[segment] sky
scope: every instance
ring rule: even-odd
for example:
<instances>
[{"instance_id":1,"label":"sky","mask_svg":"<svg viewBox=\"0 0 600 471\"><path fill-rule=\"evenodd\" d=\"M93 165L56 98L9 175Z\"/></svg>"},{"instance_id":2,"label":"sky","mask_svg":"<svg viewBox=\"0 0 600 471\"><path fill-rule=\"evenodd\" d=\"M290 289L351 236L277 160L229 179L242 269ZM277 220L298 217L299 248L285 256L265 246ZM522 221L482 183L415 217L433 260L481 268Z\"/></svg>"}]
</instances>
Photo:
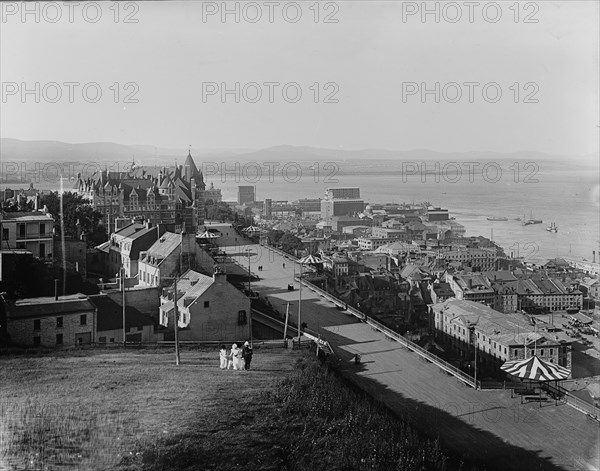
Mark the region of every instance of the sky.
<instances>
[{"instance_id":1,"label":"sky","mask_svg":"<svg viewBox=\"0 0 600 471\"><path fill-rule=\"evenodd\" d=\"M526 150L573 156L599 151L599 3L595 1L481 2L474 8L463 2L427 2L425 15L422 2L365 1L311 2L188 2L81 3L70 8L66 3L3 3L0 27L0 77L2 84L0 136L6 138L152 145L169 148L259 149L280 144L345 149L429 149L444 152L481 151L509 152Z\"/></svg>"}]
</instances>

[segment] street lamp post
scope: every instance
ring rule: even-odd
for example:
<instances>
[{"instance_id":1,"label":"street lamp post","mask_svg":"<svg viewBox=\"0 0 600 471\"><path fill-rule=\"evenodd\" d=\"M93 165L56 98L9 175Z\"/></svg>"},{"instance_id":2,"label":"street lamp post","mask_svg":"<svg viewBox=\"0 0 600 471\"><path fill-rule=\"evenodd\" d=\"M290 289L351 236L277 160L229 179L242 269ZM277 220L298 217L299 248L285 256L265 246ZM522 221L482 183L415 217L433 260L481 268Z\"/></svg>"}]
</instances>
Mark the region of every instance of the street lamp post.
<instances>
[{"instance_id":1,"label":"street lamp post","mask_svg":"<svg viewBox=\"0 0 600 471\"><path fill-rule=\"evenodd\" d=\"M123 344L123 348L126 349L126 304L125 281L125 268L122 266L120 269L120 276L122 296L122 326Z\"/></svg>"},{"instance_id":2,"label":"street lamp post","mask_svg":"<svg viewBox=\"0 0 600 471\"><path fill-rule=\"evenodd\" d=\"M250 258L251 248L247 248L246 250L248 257L248 295L251 296L251 273Z\"/></svg>"},{"instance_id":3,"label":"street lamp post","mask_svg":"<svg viewBox=\"0 0 600 471\"><path fill-rule=\"evenodd\" d=\"M302 279L303 265L301 264L300 278L299 287L299 294L298 315L298 345L300 348L301 342L301 338L302 334L301 331L302 327L301 320L301 316L302 286ZM295 266L295 261L294 264Z\"/></svg>"},{"instance_id":4,"label":"street lamp post","mask_svg":"<svg viewBox=\"0 0 600 471\"><path fill-rule=\"evenodd\" d=\"M178 303L177 281L177 277L174 280L174 337L175 343L176 365L180 365L179 339L178 338L178 322L179 318L178 309L177 301Z\"/></svg>"}]
</instances>

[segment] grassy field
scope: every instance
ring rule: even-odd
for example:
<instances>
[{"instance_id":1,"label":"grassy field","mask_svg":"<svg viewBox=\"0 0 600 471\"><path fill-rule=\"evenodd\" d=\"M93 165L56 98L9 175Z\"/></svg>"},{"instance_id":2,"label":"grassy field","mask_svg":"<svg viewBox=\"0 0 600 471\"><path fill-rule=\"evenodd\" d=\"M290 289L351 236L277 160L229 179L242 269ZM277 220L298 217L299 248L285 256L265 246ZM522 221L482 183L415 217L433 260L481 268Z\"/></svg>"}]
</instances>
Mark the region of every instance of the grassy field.
<instances>
[{"instance_id":1,"label":"grassy field","mask_svg":"<svg viewBox=\"0 0 600 471\"><path fill-rule=\"evenodd\" d=\"M172 353L161 351L91 351L40 357L24 356L0 359L0 469L163 471L167 470L280 470L323 469L392 470L450 469L454 467L435 442L424 439L368 397L348 386L334 374L305 353L280 349L256 349L252 371L220 371L215 351L183 350L181 366L175 368Z\"/></svg>"}]
</instances>

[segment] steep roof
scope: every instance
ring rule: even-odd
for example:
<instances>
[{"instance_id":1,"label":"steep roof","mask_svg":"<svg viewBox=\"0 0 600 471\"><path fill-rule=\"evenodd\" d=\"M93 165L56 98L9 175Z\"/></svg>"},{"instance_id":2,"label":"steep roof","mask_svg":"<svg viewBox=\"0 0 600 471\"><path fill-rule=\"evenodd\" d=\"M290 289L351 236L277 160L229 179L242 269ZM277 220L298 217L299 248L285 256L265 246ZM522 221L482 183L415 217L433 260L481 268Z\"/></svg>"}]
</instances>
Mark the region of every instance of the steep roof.
<instances>
[{"instance_id":1,"label":"steep roof","mask_svg":"<svg viewBox=\"0 0 600 471\"><path fill-rule=\"evenodd\" d=\"M147 257L153 257L162 261L166 257L179 247L181 240L181 235L169 232L164 234L146 251Z\"/></svg>"},{"instance_id":2,"label":"steep roof","mask_svg":"<svg viewBox=\"0 0 600 471\"><path fill-rule=\"evenodd\" d=\"M202 179L202 175L199 171L195 164L190 152L188 152L188 155L185 161L183 166L184 170L184 175L189 179L193 178L198 182Z\"/></svg>"}]
</instances>

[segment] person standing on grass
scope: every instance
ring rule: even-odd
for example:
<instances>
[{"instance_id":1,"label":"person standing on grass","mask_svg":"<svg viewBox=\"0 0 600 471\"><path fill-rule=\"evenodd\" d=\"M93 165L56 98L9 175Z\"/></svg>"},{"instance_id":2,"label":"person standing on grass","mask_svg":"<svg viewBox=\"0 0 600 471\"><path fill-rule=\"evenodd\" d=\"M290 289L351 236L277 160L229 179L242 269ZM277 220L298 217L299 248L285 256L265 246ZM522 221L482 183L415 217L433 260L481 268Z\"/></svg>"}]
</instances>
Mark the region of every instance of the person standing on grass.
<instances>
[{"instance_id":1,"label":"person standing on grass","mask_svg":"<svg viewBox=\"0 0 600 471\"><path fill-rule=\"evenodd\" d=\"M245 370L250 370L250 365L252 360L253 352L252 348L247 340L244 344L242 351L242 355L244 359L245 363Z\"/></svg>"},{"instance_id":2,"label":"person standing on grass","mask_svg":"<svg viewBox=\"0 0 600 471\"><path fill-rule=\"evenodd\" d=\"M233 344L231 351L232 361L234 370L238 370L242 368L241 362L242 356L242 352L240 348L238 348L237 344Z\"/></svg>"},{"instance_id":3,"label":"person standing on grass","mask_svg":"<svg viewBox=\"0 0 600 471\"><path fill-rule=\"evenodd\" d=\"M235 361L235 353L238 349L237 344L233 344L231 349L228 355L228 364L227 369L237 369Z\"/></svg>"},{"instance_id":4,"label":"person standing on grass","mask_svg":"<svg viewBox=\"0 0 600 471\"><path fill-rule=\"evenodd\" d=\"M228 357L227 350L225 345L221 345L220 354L220 369L227 369L228 365Z\"/></svg>"}]
</instances>

